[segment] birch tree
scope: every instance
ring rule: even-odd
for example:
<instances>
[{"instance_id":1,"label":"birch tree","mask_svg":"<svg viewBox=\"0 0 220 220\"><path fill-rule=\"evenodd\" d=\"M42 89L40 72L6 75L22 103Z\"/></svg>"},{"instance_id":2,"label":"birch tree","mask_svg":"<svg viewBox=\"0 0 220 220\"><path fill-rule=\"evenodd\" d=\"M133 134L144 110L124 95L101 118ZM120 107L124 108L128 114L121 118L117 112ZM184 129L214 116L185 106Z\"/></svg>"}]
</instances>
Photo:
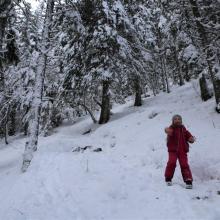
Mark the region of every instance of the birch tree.
<instances>
[{"instance_id":1,"label":"birch tree","mask_svg":"<svg viewBox=\"0 0 220 220\"><path fill-rule=\"evenodd\" d=\"M45 73L47 65L47 56L49 48L50 27L52 20L52 16L54 5L54 0L48 0L47 5L44 24L42 32L42 38L40 42L40 45L39 50L36 55L37 61L37 68L35 78L35 84L34 89L33 100L31 104L31 119L29 127L29 133L28 140L25 145L25 151L23 156L23 160L22 171L25 172L28 168L30 164L33 157L33 153L37 150L39 131L39 125L41 113L43 91L44 87Z\"/></svg>"}]
</instances>

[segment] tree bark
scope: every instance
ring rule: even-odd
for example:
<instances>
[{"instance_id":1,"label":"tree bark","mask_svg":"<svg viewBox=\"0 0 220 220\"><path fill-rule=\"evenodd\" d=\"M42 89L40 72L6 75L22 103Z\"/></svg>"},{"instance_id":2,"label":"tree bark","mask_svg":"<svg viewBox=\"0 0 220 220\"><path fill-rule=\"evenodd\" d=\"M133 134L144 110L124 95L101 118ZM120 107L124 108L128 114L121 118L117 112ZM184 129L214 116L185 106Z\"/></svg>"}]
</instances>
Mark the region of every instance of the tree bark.
<instances>
[{"instance_id":1,"label":"tree bark","mask_svg":"<svg viewBox=\"0 0 220 220\"><path fill-rule=\"evenodd\" d=\"M87 111L88 111L88 112L90 115L92 119L95 124L97 123L97 121L94 115L93 116L93 112L83 103L80 103L81 106Z\"/></svg>"},{"instance_id":2,"label":"tree bark","mask_svg":"<svg viewBox=\"0 0 220 220\"><path fill-rule=\"evenodd\" d=\"M25 172L28 168L30 164L33 157L33 153L37 150L38 141L39 129L40 116L42 104L42 99L44 84L46 66L47 60L47 56L46 51L48 50L49 36L49 27L52 20L52 13L54 4L54 0L47 0L47 7L46 14L42 36L41 46L38 59L38 64L36 72L35 80L34 95L31 107L31 118L29 128L29 135L28 140L25 145L25 151L23 156L23 160L22 171Z\"/></svg>"},{"instance_id":3,"label":"tree bark","mask_svg":"<svg viewBox=\"0 0 220 220\"><path fill-rule=\"evenodd\" d=\"M213 71L213 63L216 56L217 55L213 56L215 54L210 47L208 40L208 36L204 26L203 25L201 21L202 19L198 6L197 1L195 0L189 0L192 10L193 15L195 19L196 26L202 42L203 51L205 52L206 56L206 60L208 67L210 76L212 81L214 92L216 103L218 107L220 104L220 87L219 82L220 80L218 79Z\"/></svg>"},{"instance_id":4,"label":"tree bark","mask_svg":"<svg viewBox=\"0 0 220 220\"><path fill-rule=\"evenodd\" d=\"M186 82L189 82L191 77L190 78L189 72L189 68L188 63L185 63L183 71L184 71L184 80L185 78Z\"/></svg>"},{"instance_id":5,"label":"tree bark","mask_svg":"<svg viewBox=\"0 0 220 220\"><path fill-rule=\"evenodd\" d=\"M166 59L164 58L164 54L161 59L161 62L163 74L165 79L164 78L165 82L165 89L167 93L170 93L170 88L168 78L166 64Z\"/></svg>"},{"instance_id":6,"label":"tree bark","mask_svg":"<svg viewBox=\"0 0 220 220\"><path fill-rule=\"evenodd\" d=\"M9 118L8 123L8 132L9 136L11 136L15 135L16 131L16 104L12 104L10 107L9 117L8 120Z\"/></svg>"},{"instance_id":7,"label":"tree bark","mask_svg":"<svg viewBox=\"0 0 220 220\"><path fill-rule=\"evenodd\" d=\"M103 86L102 95L101 112L99 122L99 124L103 124L108 122L110 118L110 95L109 90L110 82L107 80L103 80Z\"/></svg>"},{"instance_id":8,"label":"tree bark","mask_svg":"<svg viewBox=\"0 0 220 220\"><path fill-rule=\"evenodd\" d=\"M201 78L199 80L201 95L202 100L205 101L206 101L212 97L208 89L207 83L205 77L204 73Z\"/></svg>"},{"instance_id":9,"label":"tree bark","mask_svg":"<svg viewBox=\"0 0 220 220\"><path fill-rule=\"evenodd\" d=\"M10 0L0 0L0 51L2 51L3 40L5 36L5 29L7 25L7 23L8 13L9 13L11 8L10 7L12 1ZM3 91L4 91L4 87L5 85L4 80L3 63L3 59L4 55L2 54L0 54L0 92Z\"/></svg>"},{"instance_id":10,"label":"tree bark","mask_svg":"<svg viewBox=\"0 0 220 220\"><path fill-rule=\"evenodd\" d=\"M217 78L215 83L216 85L216 96L219 98L215 100L217 100L216 103L217 101L216 110L219 114L220 112L220 97L219 99L220 95L220 79L218 78Z\"/></svg>"},{"instance_id":11,"label":"tree bark","mask_svg":"<svg viewBox=\"0 0 220 220\"><path fill-rule=\"evenodd\" d=\"M25 172L29 166L33 157L33 154L37 149L38 140L39 128L40 115L42 103L42 96L44 80L44 74L46 66L45 65L46 55L44 54L40 54L37 71L36 74L34 92L34 97L32 102L31 113L31 118L30 122L28 140L25 145L25 151L23 156L23 160L22 171Z\"/></svg>"},{"instance_id":12,"label":"tree bark","mask_svg":"<svg viewBox=\"0 0 220 220\"><path fill-rule=\"evenodd\" d=\"M174 52L174 56L177 68L177 72L179 80L179 82L178 82L180 86L183 86L184 85L184 81L182 73L181 65L178 58L177 49L175 45Z\"/></svg>"},{"instance_id":13,"label":"tree bark","mask_svg":"<svg viewBox=\"0 0 220 220\"><path fill-rule=\"evenodd\" d=\"M135 99L134 106L142 106L142 100L141 95L142 91L141 90L140 81L139 77L137 77L134 82L135 94Z\"/></svg>"},{"instance_id":14,"label":"tree bark","mask_svg":"<svg viewBox=\"0 0 220 220\"><path fill-rule=\"evenodd\" d=\"M163 92L166 92L166 84L165 75L163 71L163 68L161 68L162 70L162 80Z\"/></svg>"}]
</instances>

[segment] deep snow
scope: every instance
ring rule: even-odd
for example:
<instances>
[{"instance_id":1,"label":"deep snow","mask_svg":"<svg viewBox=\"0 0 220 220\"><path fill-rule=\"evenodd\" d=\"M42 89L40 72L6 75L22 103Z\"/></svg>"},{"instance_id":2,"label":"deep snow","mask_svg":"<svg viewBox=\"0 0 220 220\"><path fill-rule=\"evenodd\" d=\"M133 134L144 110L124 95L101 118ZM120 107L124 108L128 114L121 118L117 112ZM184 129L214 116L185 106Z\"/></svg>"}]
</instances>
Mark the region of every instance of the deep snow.
<instances>
[{"instance_id":1,"label":"deep snow","mask_svg":"<svg viewBox=\"0 0 220 220\"><path fill-rule=\"evenodd\" d=\"M67 124L57 129L54 134L49 137L40 137L39 149L34 156L31 166L26 173L22 174L20 170L25 139L21 137L17 137L12 140L9 146L4 146L3 142L0 143L0 220L7 220L92 220L106 219L113 220L131 219L168 220L220 220L220 214L220 176L220 116L213 111L214 100L210 100L204 103L200 99L194 85L190 83L182 87L174 88L171 94L161 94L156 97L145 98L143 107L136 108L132 106L133 100L128 101L125 105L118 105L113 108L114 115L109 123L101 126L92 124L91 119L87 117L80 119L72 125ZM190 149L189 158L194 180L194 190L185 190L178 165L174 179L174 185L169 187L164 184L164 171L167 160L166 137L164 133L164 127L170 124L171 116L176 113L182 114L185 125L197 139ZM72 152L76 147L94 146L93 148L80 152ZM85 135L81 134L92 127L92 133ZM101 147L103 152L92 152L96 147ZM149 118L153 113L158 113L154 118Z\"/></svg>"}]
</instances>

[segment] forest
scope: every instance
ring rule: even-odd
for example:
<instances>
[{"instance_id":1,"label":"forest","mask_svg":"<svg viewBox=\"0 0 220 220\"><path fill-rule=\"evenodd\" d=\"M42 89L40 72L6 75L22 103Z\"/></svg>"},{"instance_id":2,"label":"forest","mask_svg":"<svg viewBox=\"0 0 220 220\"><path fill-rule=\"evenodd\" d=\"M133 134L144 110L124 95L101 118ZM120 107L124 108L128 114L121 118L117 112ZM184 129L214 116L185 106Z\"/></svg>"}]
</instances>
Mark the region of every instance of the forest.
<instances>
[{"instance_id":1,"label":"forest","mask_svg":"<svg viewBox=\"0 0 220 220\"><path fill-rule=\"evenodd\" d=\"M72 121L88 114L94 123L103 124L108 123L112 116L111 108L113 104L124 104L127 97L134 96L133 106L141 106L143 97L147 97L151 93L154 97L161 93L172 93L172 86L182 86L186 83L196 79L199 83L201 100L206 101L213 97L216 104L212 106L216 113L220 113L220 2L216 0L91 0L54 0L40 1L36 10L31 9L31 4L23 0L0 0L0 138L4 140L6 144L10 143L10 137L21 133L27 137L23 159L22 171L26 171L31 162L34 152L37 151L39 135L50 136L54 128L59 127L64 120ZM98 111L100 117L96 117Z\"/></svg>"}]
</instances>

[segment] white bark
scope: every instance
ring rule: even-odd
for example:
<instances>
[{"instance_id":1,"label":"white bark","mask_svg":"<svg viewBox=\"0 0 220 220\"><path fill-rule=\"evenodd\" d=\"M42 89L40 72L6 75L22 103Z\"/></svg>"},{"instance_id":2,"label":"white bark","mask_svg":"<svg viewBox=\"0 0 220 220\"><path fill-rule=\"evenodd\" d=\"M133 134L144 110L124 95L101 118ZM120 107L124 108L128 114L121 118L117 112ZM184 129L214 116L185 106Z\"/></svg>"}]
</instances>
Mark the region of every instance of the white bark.
<instances>
[{"instance_id":1,"label":"white bark","mask_svg":"<svg viewBox=\"0 0 220 220\"><path fill-rule=\"evenodd\" d=\"M44 85L45 72L46 68L47 59L47 55L49 39L49 27L52 20L52 9L53 1L55 0L47 0L47 8L45 20L44 24L44 28L42 34L42 40L37 65L37 69L35 79L34 95L31 108L31 118L29 130L29 136L25 146L25 151L23 156L23 160L22 171L25 172L29 166L33 157L33 153L37 150L38 141L39 129L39 124L41 111L42 101L42 96Z\"/></svg>"}]
</instances>

